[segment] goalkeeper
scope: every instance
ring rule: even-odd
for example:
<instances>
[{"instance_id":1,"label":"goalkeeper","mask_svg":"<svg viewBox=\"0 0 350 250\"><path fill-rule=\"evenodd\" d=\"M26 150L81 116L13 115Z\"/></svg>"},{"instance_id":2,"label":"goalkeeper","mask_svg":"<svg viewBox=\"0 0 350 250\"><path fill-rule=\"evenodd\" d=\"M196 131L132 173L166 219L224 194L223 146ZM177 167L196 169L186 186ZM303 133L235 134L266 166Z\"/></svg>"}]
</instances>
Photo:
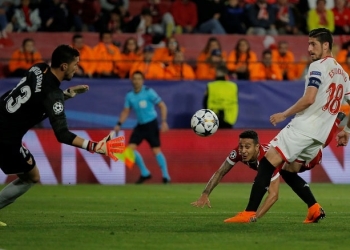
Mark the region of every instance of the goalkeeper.
<instances>
[{"instance_id":1,"label":"goalkeeper","mask_svg":"<svg viewBox=\"0 0 350 250\"><path fill-rule=\"evenodd\" d=\"M51 67L44 63L40 63L33 65L15 88L7 92L0 97L0 168L6 175L16 174L18 178L9 184L0 191L0 209L1 209L12 203L19 197L29 190L34 184L40 181L40 174L34 158L30 151L22 145L22 138L26 133L30 129L38 123L48 117L56 137L59 142L88 150L92 153L96 152L110 157L114 160L118 159L112 154L124 151L124 138L120 137L112 140L109 135L99 142L95 142L81 138L74 134L68 130L64 108L64 100L72 98L77 94L86 92L89 89L87 85L79 85L63 91L59 88L62 80L71 80L78 67L79 59L79 52L68 45L60 45L53 51L51 61ZM5 223L0 222L0 226L6 226Z\"/></svg>"}]
</instances>

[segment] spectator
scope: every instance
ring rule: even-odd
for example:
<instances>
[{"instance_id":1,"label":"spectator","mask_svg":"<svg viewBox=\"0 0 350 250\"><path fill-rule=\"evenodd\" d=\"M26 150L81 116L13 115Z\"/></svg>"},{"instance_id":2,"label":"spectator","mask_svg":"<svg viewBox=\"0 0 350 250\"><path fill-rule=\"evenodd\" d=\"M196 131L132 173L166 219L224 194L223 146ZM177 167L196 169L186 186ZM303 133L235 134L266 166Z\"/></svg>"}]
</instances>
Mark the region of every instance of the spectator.
<instances>
[{"instance_id":1,"label":"spectator","mask_svg":"<svg viewBox=\"0 0 350 250\"><path fill-rule=\"evenodd\" d=\"M297 62L295 64L292 70L293 70L292 75L296 76L295 77L295 78L291 80L305 80L305 76L307 75L309 66L312 62L311 57L309 56L307 57L303 57Z\"/></svg>"},{"instance_id":2,"label":"spectator","mask_svg":"<svg viewBox=\"0 0 350 250\"><path fill-rule=\"evenodd\" d=\"M219 49L214 49L211 53L210 57L205 61L207 62L198 63L197 65L196 74L196 78L199 80L214 80L215 78L216 72L216 68L219 66L225 65L225 62L223 58L222 53Z\"/></svg>"},{"instance_id":3,"label":"spectator","mask_svg":"<svg viewBox=\"0 0 350 250\"><path fill-rule=\"evenodd\" d=\"M227 68L225 66L221 66L217 68L215 76L215 81L209 82L207 86L207 90L204 97L203 104L203 108L213 110L217 114L219 121L219 129L231 129L237 120L239 108L238 105L238 88L236 83L227 80L228 72Z\"/></svg>"},{"instance_id":4,"label":"spectator","mask_svg":"<svg viewBox=\"0 0 350 250\"><path fill-rule=\"evenodd\" d=\"M350 9L345 6L345 0L335 0L335 7L332 9L334 16L335 23L335 27L334 34L341 35L350 33Z\"/></svg>"},{"instance_id":5,"label":"spectator","mask_svg":"<svg viewBox=\"0 0 350 250\"><path fill-rule=\"evenodd\" d=\"M255 64L250 66L250 80L254 81L275 80L279 80L279 81L283 80L282 72L277 64L272 62L272 52L269 50L264 50L263 53L262 62Z\"/></svg>"},{"instance_id":6,"label":"spectator","mask_svg":"<svg viewBox=\"0 0 350 250\"><path fill-rule=\"evenodd\" d=\"M83 30L83 26L86 25L87 30L90 31L95 31L94 23L98 20L101 12L101 7L97 1L95 0L72 0L68 2L69 9L71 13L73 16L73 22L75 31L80 32Z\"/></svg>"},{"instance_id":7,"label":"spectator","mask_svg":"<svg viewBox=\"0 0 350 250\"><path fill-rule=\"evenodd\" d=\"M294 13L292 6L288 3L288 0L278 0L276 6L277 10L276 23L275 21L276 28L279 34L298 34L299 32L298 28L296 25Z\"/></svg>"},{"instance_id":8,"label":"spectator","mask_svg":"<svg viewBox=\"0 0 350 250\"><path fill-rule=\"evenodd\" d=\"M258 1L254 4L247 7L247 14L248 24L250 27L247 32L247 34L262 35L277 35L277 31L275 27L276 13L274 7L266 2L266 0L256 0Z\"/></svg>"},{"instance_id":9,"label":"spectator","mask_svg":"<svg viewBox=\"0 0 350 250\"><path fill-rule=\"evenodd\" d=\"M122 79L123 78L129 77L129 73L132 66L135 62L140 62L142 59L141 51L140 51L135 38L131 37L126 40L123 47L121 54L121 61L118 66L119 68L119 75Z\"/></svg>"},{"instance_id":10,"label":"spectator","mask_svg":"<svg viewBox=\"0 0 350 250\"><path fill-rule=\"evenodd\" d=\"M104 31L100 33L100 42L93 48L93 52L96 63L95 74L100 77L118 77L118 64L121 60L120 51L118 47L113 44L112 34L108 31Z\"/></svg>"},{"instance_id":11,"label":"spectator","mask_svg":"<svg viewBox=\"0 0 350 250\"><path fill-rule=\"evenodd\" d=\"M203 50L200 54L197 59L197 66L201 63L206 62L207 60L211 55L212 51L216 49L221 51L223 59L226 61L227 57L227 55L225 51L222 51L222 49L221 45L219 41L216 37L210 37L207 42L204 49Z\"/></svg>"},{"instance_id":12,"label":"spectator","mask_svg":"<svg viewBox=\"0 0 350 250\"><path fill-rule=\"evenodd\" d=\"M197 25L199 33L220 34L226 34L225 30L219 21L221 12L223 7L223 1L221 0L194 0L197 5L198 10L198 25Z\"/></svg>"},{"instance_id":13,"label":"spectator","mask_svg":"<svg viewBox=\"0 0 350 250\"><path fill-rule=\"evenodd\" d=\"M348 41L344 43L343 42L341 50L338 53L336 57L336 61L340 63L341 64L345 63L346 61L347 56L350 51L350 41Z\"/></svg>"},{"instance_id":14,"label":"spectator","mask_svg":"<svg viewBox=\"0 0 350 250\"><path fill-rule=\"evenodd\" d=\"M180 31L176 33L192 33L197 24L198 20L197 8L195 4L190 0L177 0L171 4L171 13L174 19L176 27L177 28L175 29Z\"/></svg>"},{"instance_id":15,"label":"spectator","mask_svg":"<svg viewBox=\"0 0 350 250\"><path fill-rule=\"evenodd\" d=\"M130 17L130 13L128 12L129 6L129 0L100 0L101 12L100 18L97 23L96 25L96 29L99 30L105 28L107 24L110 19L110 13L115 12L119 14L124 23L128 22Z\"/></svg>"},{"instance_id":16,"label":"spectator","mask_svg":"<svg viewBox=\"0 0 350 250\"><path fill-rule=\"evenodd\" d=\"M96 62L95 62L93 50L89 46L84 43L83 36L79 34L77 34L73 36L72 41L72 46L79 51L80 55L79 56L79 61L78 68L75 73L75 75L83 77L92 77L95 71L96 66Z\"/></svg>"},{"instance_id":17,"label":"spectator","mask_svg":"<svg viewBox=\"0 0 350 250\"><path fill-rule=\"evenodd\" d=\"M222 9L221 18L221 22L223 26L225 29L226 33L233 34L246 34L245 15L244 8L239 2L239 0L228 0L225 5L226 6Z\"/></svg>"},{"instance_id":18,"label":"spectator","mask_svg":"<svg viewBox=\"0 0 350 250\"><path fill-rule=\"evenodd\" d=\"M191 80L195 79L195 74L191 66L186 63L185 63L183 51L177 50L174 55L173 61L171 62L169 66L165 68L165 79L174 80Z\"/></svg>"},{"instance_id":19,"label":"spectator","mask_svg":"<svg viewBox=\"0 0 350 250\"><path fill-rule=\"evenodd\" d=\"M143 49L144 55L143 60L139 62L134 62L131 68L130 73L130 77L134 72L139 71L143 73L145 77L145 79L151 79L155 80L160 79L164 79L164 69L161 62L154 62L153 59L154 50L152 46L148 45Z\"/></svg>"},{"instance_id":20,"label":"spectator","mask_svg":"<svg viewBox=\"0 0 350 250\"><path fill-rule=\"evenodd\" d=\"M282 41L278 43L278 49L276 50L272 50L272 62L277 63L281 71L283 78L283 80L293 80L297 78L293 73L294 61L295 63L294 55L288 48L288 44L286 41Z\"/></svg>"},{"instance_id":21,"label":"spectator","mask_svg":"<svg viewBox=\"0 0 350 250\"><path fill-rule=\"evenodd\" d=\"M334 32L335 27L334 22L334 15L331 9L326 9L326 1L324 0L317 0L316 5L316 9L312 9L308 12L308 16L307 20L308 26L309 31L310 31L317 28L326 28L330 30L332 32Z\"/></svg>"},{"instance_id":22,"label":"spectator","mask_svg":"<svg viewBox=\"0 0 350 250\"><path fill-rule=\"evenodd\" d=\"M230 73L233 77L235 79L239 79L248 80L250 75L249 70L249 66L252 64L256 63L258 61L257 56L255 52L251 51L249 42L245 39L240 39L237 43L235 49L229 53L227 66L230 71Z\"/></svg>"},{"instance_id":23,"label":"spectator","mask_svg":"<svg viewBox=\"0 0 350 250\"><path fill-rule=\"evenodd\" d=\"M170 37L173 35L174 27L174 21L173 17L169 11L169 6L161 1L162 0L148 0L148 4L147 2L143 7L145 9L149 9L152 17L152 23L154 28L162 34L166 36L166 37Z\"/></svg>"},{"instance_id":24,"label":"spectator","mask_svg":"<svg viewBox=\"0 0 350 250\"><path fill-rule=\"evenodd\" d=\"M156 48L154 54L153 60L161 62L167 65L173 61L176 51L181 50L180 46L176 38L172 37L170 38L169 38L167 42L166 47L160 48Z\"/></svg>"},{"instance_id":25,"label":"spectator","mask_svg":"<svg viewBox=\"0 0 350 250\"><path fill-rule=\"evenodd\" d=\"M107 30L114 34L118 34L123 33L124 24L121 16L119 12L117 11L112 11L110 14L109 19L107 23L106 30Z\"/></svg>"},{"instance_id":26,"label":"spectator","mask_svg":"<svg viewBox=\"0 0 350 250\"><path fill-rule=\"evenodd\" d=\"M15 10L13 18L14 30L14 31L21 32L33 32L37 31L40 27L41 23L41 19L39 13L39 9L34 6L30 4L30 0L21 0L21 5L17 8Z\"/></svg>"},{"instance_id":27,"label":"spectator","mask_svg":"<svg viewBox=\"0 0 350 250\"><path fill-rule=\"evenodd\" d=\"M9 67L10 75L14 77L24 77L28 70L32 65L43 61L42 58L41 54L37 51L36 50L34 44L34 40L30 38L28 38L23 40L21 48L15 51L12 55L9 63Z\"/></svg>"},{"instance_id":28,"label":"spectator","mask_svg":"<svg viewBox=\"0 0 350 250\"><path fill-rule=\"evenodd\" d=\"M163 30L161 26L159 25L153 25L152 23L153 18L149 9L142 9L142 11L140 15L136 16L128 23L126 31L129 33L137 33L138 35L142 35L144 40L143 44L148 44L152 43L152 39L155 37L164 37L163 34Z\"/></svg>"},{"instance_id":29,"label":"spectator","mask_svg":"<svg viewBox=\"0 0 350 250\"><path fill-rule=\"evenodd\" d=\"M42 1L39 8L40 8L40 17L41 15L42 24L40 29L41 31L50 32L61 32L68 31L70 27L70 25L68 21L69 13L68 15L68 10L65 4L62 0L45 0L47 1Z\"/></svg>"},{"instance_id":30,"label":"spectator","mask_svg":"<svg viewBox=\"0 0 350 250\"><path fill-rule=\"evenodd\" d=\"M301 0L289 0L294 6L293 10L294 12L296 25L301 32L301 33L306 34L308 33L307 26L307 18L308 12L310 9L308 1Z\"/></svg>"},{"instance_id":31,"label":"spectator","mask_svg":"<svg viewBox=\"0 0 350 250\"><path fill-rule=\"evenodd\" d=\"M9 3L8 3L5 1L0 1L0 33L5 31L8 27L7 10L8 12L9 7Z\"/></svg>"},{"instance_id":32,"label":"spectator","mask_svg":"<svg viewBox=\"0 0 350 250\"><path fill-rule=\"evenodd\" d=\"M345 63L342 63L341 66L342 66L346 73L350 74L350 51L346 56L346 58Z\"/></svg>"}]
</instances>

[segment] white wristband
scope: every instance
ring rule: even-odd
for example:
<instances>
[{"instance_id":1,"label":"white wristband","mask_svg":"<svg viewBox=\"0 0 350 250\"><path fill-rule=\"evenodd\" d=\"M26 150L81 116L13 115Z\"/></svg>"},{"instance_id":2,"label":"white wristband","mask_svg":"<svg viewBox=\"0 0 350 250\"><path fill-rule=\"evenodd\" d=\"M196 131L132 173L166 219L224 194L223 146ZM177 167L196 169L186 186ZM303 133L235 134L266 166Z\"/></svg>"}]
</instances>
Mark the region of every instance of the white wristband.
<instances>
[{"instance_id":1,"label":"white wristband","mask_svg":"<svg viewBox=\"0 0 350 250\"><path fill-rule=\"evenodd\" d=\"M82 143L82 148L85 149L87 149L89 142L89 140L84 140L83 145Z\"/></svg>"},{"instance_id":2,"label":"white wristband","mask_svg":"<svg viewBox=\"0 0 350 250\"><path fill-rule=\"evenodd\" d=\"M350 133L350 128L347 126L345 126L343 130L347 133Z\"/></svg>"}]
</instances>

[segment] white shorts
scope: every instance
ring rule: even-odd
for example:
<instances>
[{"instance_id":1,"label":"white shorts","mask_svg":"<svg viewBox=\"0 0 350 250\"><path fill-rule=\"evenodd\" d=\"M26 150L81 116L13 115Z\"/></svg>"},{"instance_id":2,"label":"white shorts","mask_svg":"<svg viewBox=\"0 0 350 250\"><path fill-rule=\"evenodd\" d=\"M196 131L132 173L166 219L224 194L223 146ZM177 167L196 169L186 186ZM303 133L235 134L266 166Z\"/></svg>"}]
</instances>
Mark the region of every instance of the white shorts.
<instances>
[{"instance_id":1,"label":"white shorts","mask_svg":"<svg viewBox=\"0 0 350 250\"><path fill-rule=\"evenodd\" d=\"M322 143L312 138L299 133L291 126L287 125L286 127L282 129L279 133L270 143L280 154L284 160L288 163L295 161L302 163L307 162L313 159L317 155L319 151L322 146Z\"/></svg>"}]
</instances>

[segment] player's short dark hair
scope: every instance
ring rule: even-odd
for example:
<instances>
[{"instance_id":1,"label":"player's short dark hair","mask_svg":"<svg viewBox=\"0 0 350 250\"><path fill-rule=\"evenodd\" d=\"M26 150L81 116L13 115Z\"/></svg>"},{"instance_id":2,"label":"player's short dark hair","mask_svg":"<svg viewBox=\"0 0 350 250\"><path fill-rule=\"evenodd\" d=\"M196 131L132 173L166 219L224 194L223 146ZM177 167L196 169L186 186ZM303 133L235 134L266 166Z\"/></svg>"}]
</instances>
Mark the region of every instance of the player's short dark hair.
<instances>
[{"instance_id":1,"label":"player's short dark hair","mask_svg":"<svg viewBox=\"0 0 350 250\"><path fill-rule=\"evenodd\" d=\"M253 140L255 144L259 144L259 140L258 135L255 131L251 130L247 130L243 132L239 135L240 140L241 139L253 139Z\"/></svg>"},{"instance_id":2,"label":"player's short dark hair","mask_svg":"<svg viewBox=\"0 0 350 250\"><path fill-rule=\"evenodd\" d=\"M333 38L331 33L328 29L324 28L316 28L318 29L314 29L309 32L309 37L315 38L322 44L326 42L330 43L329 44L329 49L332 50L333 42Z\"/></svg>"},{"instance_id":3,"label":"player's short dark hair","mask_svg":"<svg viewBox=\"0 0 350 250\"><path fill-rule=\"evenodd\" d=\"M136 75L137 74L141 75L143 80L144 78L145 80L145 78L144 74L140 71L137 71L133 72L132 76Z\"/></svg>"},{"instance_id":4,"label":"player's short dark hair","mask_svg":"<svg viewBox=\"0 0 350 250\"><path fill-rule=\"evenodd\" d=\"M51 59L51 67L54 68L58 68L62 65L60 64L66 63L68 64L75 60L75 58L79 56L79 51L68 45L60 45L53 51Z\"/></svg>"},{"instance_id":5,"label":"player's short dark hair","mask_svg":"<svg viewBox=\"0 0 350 250\"><path fill-rule=\"evenodd\" d=\"M81 34L75 34L72 38L73 43L76 39L84 38L83 37Z\"/></svg>"}]
</instances>

